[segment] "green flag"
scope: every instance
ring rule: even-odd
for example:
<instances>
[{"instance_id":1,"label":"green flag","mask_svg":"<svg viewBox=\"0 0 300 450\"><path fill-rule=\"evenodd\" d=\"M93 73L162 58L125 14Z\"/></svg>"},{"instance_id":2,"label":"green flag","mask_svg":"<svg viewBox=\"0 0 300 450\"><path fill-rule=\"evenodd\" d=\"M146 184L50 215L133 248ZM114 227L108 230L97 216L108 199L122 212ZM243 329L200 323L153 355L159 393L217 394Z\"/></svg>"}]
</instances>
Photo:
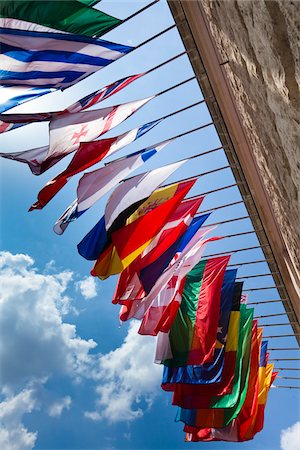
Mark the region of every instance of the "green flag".
<instances>
[{"instance_id":1,"label":"green flag","mask_svg":"<svg viewBox=\"0 0 300 450\"><path fill-rule=\"evenodd\" d=\"M32 0L28 1L20 0L14 0L6 1L0 0L0 18L13 19L19 21L36 24L53 29L75 34L93 37L98 37L109 31L119 25L122 21L114 17L85 5L77 1L56 1ZM37 30L29 24L30 31L43 31ZM11 26L18 27L15 21Z\"/></svg>"},{"instance_id":2,"label":"green flag","mask_svg":"<svg viewBox=\"0 0 300 450\"><path fill-rule=\"evenodd\" d=\"M88 6L92 6L100 2L102 0L78 0L79 2L84 4Z\"/></svg>"},{"instance_id":3,"label":"green flag","mask_svg":"<svg viewBox=\"0 0 300 450\"><path fill-rule=\"evenodd\" d=\"M204 427L222 428L229 424L238 413L243 405L247 390L250 364L250 356L252 335L253 309L247 309L245 305L241 305L240 312L240 320L238 346L237 351L235 369L233 366L234 376L231 393L220 396L216 396L211 399L210 409L189 409L179 408L177 414L176 421L182 421L186 424L192 426L206 428Z\"/></svg>"},{"instance_id":4,"label":"green flag","mask_svg":"<svg viewBox=\"0 0 300 450\"><path fill-rule=\"evenodd\" d=\"M254 309L247 309L245 305L241 305L241 312L242 318L239 333L242 339L239 339L237 355L236 361L237 361L232 390L230 394L227 394L221 397L213 397L211 403L211 407L216 408L229 408L234 407L237 403L241 392L241 388L244 384L249 371L249 363L252 333L251 333Z\"/></svg>"},{"instance_id":5,"label":"green flag","mask_svg":"<svg viewBox=\"0 0 300 450\"><path fill-rule=\"evenodd\" d=\"M223 256L216 258L212 258L208 260L202 260L187 274L182 295L182 301L176 317L172 325L169 336L171 350L173 357L172 359L164 360L163 364L170 367L177 367L186 365L203 364L212 360L215 346L219 319L221 290L225 271L230 256Z\"/></svg>"}]
</instances>

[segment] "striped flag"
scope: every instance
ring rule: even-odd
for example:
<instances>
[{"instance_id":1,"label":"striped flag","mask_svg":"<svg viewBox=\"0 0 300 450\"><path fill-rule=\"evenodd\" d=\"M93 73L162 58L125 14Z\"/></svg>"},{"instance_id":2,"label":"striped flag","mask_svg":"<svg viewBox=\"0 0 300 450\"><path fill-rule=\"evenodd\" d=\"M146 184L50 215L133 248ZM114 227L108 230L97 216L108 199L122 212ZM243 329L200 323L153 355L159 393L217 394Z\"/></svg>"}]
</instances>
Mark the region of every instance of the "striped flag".
<instances>
[{"instance_id":1,"label":"striped flag","mask_svg":"<svg viewBox=\"0 0 300 450\"><path fill-rule=\"evenodd\" d=\"M199 384L204 385L221 382L222 376L222 372L224 364L224 346L228 331L230 312L231 314L231 308L235 307L234 302L234 286L237 269L225 271L221 294L220 314L219 318L217 338L217 344L215 349L213 362L208 364L193 366L171 367L165 366L163 373L162 388L167 391L175 391L178 393L185 384ZM188 402L182 404L177 402L178 406L189 408ZM185 285L188 281L188 276L184 283L182 295L185 295L184 292ZM189 396L183 396L184 400Z\"/></svg>"},{"instance_id":2,"label":"striped flag","mask_svg":"<svg viewBox=\"0 0 300 450\"><path fill-rule=\"evenodd\" d=\"M16 29L51 32L59 30L66 33L70 33L92 37L99 37L119 25L122 21L101 11L89 7L77 1L72 1L60 0L58 6L57 1L49 0L46 2L43 0L10 0L8 1L1 1L0 16L0 26Z\"/></svg>"},{"instance_id":3,"label":"striped flag","mask_svg":"<svg viewBox=\"0 0 300 450\"><path fill-rule=\"evenodd\" d=\"M42 88L38 88L10 86L0 86L0 114L14 107L49 93L53 91L52 89ZM1 120L0 121L0 133L8 131L15 128L15 123L7 123Z\"/></svg>"},{"instance_id":4,"label":"striped flag","mask_svg":"<svg viewBox=\"0 0 300 450\"><path fill-rule=\"evenodd\" d=\"M78 245L78 251L81 256L88 260L96 260L106 248L108 248L111 241L111 233L124 227L128 220L127 227L142 216L148 211L151 211L156 206L161 204L172 196L178 185L172 185L167 188L156 189L161 184L179 168L186 160L160 167L151 171L137 175L131 178L126 180L115 189L109 198L105 210L105 214L86 236L82 240Z\"/></svg>"},{"instance_id":5,"label":"striped flag","mask_svg":"<svg viewBox=\"0 0 300 450\"><path fill-rule=\"evenodd\" d=\"M133 50L134 48L111 42L77 35L60 33L25 31L21 29L13 29L1 27L0 32L1 53L0 58L0 84L6 85L28 86L50 88L65 88L70 86L110 64Z\"/></svg>"},{"instance_id":6,"label":"striped flag","mask_svg":"<svg viewBox=\"0 0 300 450\"><path fill-rule=\"evenodd\" d=\"M143 73L126 77L112 83L99 90L96 91L84 97L63 110L58 112L23 114L6 114L0 115L0 133L12 130L34 122L50 121L56 117L69 113L74 113L82 111L110 97L121 90L144 74ZM50 89L24 88L30 91L37 91L36 96L40 90L39 96L52 91ZM19 87L2 87L3 89L12 90L23 89ZM13 104L15 100L12 99L10 109L18 104Z\"/></svg>"},{"instance_id":7,"label":"striped flag","mask_svg":"<svg viewBox=\"0 0 300 450\"><path fill-rule=\"evenodd\" d=\"M111 239L112 243L98 258L91 272L92 276L97 276L104 279L113 274L119 273L123 270L137 258L152 241L164 226L195 182L195 180L192 180L173 184L159 189L152 194L127 220L125 226L119 228L111 233Z\"/></svg>"},{"instance_id":8,"label":"striped flag","mask_svg":"<svg viewBox=\"0 0 300 450\"><path fill-rule=\"evenodd\" d=\"M54 231L58 234L63 234L63 233L70 223L78 218L94 205L94 203L98 200L121 181L129 174L137 168L141 166L143 162L151 157L163 148L166 144L154 147L150 147L110 163L104 167L88 173L85 173L79 181L77 189L77 197L60 217L54 226Z\"/></svg>"},{"instance_id":9,"label":"striped flag","mask_svg":"<svg viewBox=\"0 0 300 450\"><path fill-rule=\"evenodd\" d=\"M198 262L205 249L205 245L207 241L206 236L214 228L202 229L200 228L205 219L201 217L194 219L189 227L178 242L175 243L177 250L169 264L159 277L159 278L154 281L153 286L147 296L139 300L134 299L134 301L124 302L120 312L120 320L124 321L132 318L143 319L148 310L151 306L159 306L159 296L163 289L165 289L169 282L175 274L179 277L179 273L184 277L186 273L190 270L194 260ZM187 270L185 274L184 266ZM158 305L154 305L157 300ZM144 281L144 287L145 285L145 278Z\"/></svg>"},{"instance_id":10,"label":"striped flag","mask_svg":"<svg viewBox=\"0 0 300 450\"><path fill-rule=\"evenodd\" d=\"M139 299L146 295L146 293L141 281L140 276L141 271L154 263L155 267L160 266L161 272L165 269L165 264L161 264L161 257L181 237L190 225L194 217L204 198L203 196L197 199L186 200L181 203L164 227L151 243L135 261L125 270L121 274L119 278L117 287L113 298L112 303L117 304L121 304L129 298L134 299ZM169 258L172 259L172 253ZM161 275L156 273L157 277ZM169 264L166 260L166 265Z\"/></svg>"},{"instance_id":11,"label":"striped flag","mask_svg":"<svg viewBox=\"0 0 300 450\"><path fill-rule=\"evenodd\" d=\"M59 161L68 154L82 146L81 140L92 140L108 131L119 124L153 98L149 98L107 108L91 111L63 115L53 119L50 123L49 127L50 131L50 146L41 147L23 152L11 153L12 154L0 153L2 157L23 162L28 164L32 172L36 175L43 173ZM98 146L100 141L86 143L85 145Z\"/></svg>"}]
</instances>

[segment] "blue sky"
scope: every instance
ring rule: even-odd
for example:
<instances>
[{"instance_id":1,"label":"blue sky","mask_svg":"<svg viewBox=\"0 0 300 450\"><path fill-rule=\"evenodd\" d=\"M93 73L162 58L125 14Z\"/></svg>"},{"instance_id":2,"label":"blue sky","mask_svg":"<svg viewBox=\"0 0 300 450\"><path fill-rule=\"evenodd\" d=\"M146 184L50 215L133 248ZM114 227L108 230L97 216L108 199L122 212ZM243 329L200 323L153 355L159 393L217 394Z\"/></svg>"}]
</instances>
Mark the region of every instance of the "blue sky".
<instances>
[{"instance_id":1,"label":"blue sky","mask_svg":"<svg viewBox=\"0 0 300 450\"><path fill-rule=\"evenodd\" d=\"M2 419L3 423L0 439L5 449L83 449L181 449L183 445L182 425L174 422L175 408L171 406L171 396L160 390L161 367L153 364L154 338L138 336L136 323L119 327L118 310L111 302L116 276L100 282L89 277L90 264L78 255L76 245L102 215L107 195L59 237L51 231L55 221L74 198L79 177L74 177L62 191L41 211L27 212L41 187L66 166L70 156L38 178L31 174L27 166L7 160L1 160L1 247L2 291L0 328L1 332ZM61 109L87 94L119 78L148 69L185 50L175 29L62 93L58 92L19 107L18 112L43 111ZM274 450L297 450L298 426L287 432L281 447L280 440L281 431L294 425L299 419L299 395L297 390L271 389L267 407L264 430L251 443L235 444L235 448ZM101 104L102 107L146 97L193 76L188 57L184 56L133 83L127 88ZM202 99L198 83L194 80L155 99L106 136L117 135ZM107 39L134 46L169 26L173 21L166 2L162 1L153 7L106 35ZM168 119L118 155L127 154L211 121L207 108L202 105ZM219 146L220 142L213 126L174 141L139 171L148 170ZM14 152L48 144L47 123L30 125L0 136L1 151ZM169 181L180 179L227 165L226 155L221 151L188 162ZM195 195L235 182L229 169L199 179L190 195ZM226 240L209 245L206 254L258 245L255 234ZM103 1L98 7L123 19L148 2ZM206 196L202 206L203 210L242 199L235 187ZM244 205L217 210L211 216L210 223L246 215ZM248 219L220 226L215 233L223 235L253 230ZM231 264L263 258L261 250L233 253ZM277 289L250 292L249 301L260 301L279 298ZM268 272L267 264L239 267L238 277ZM281 303L258 305L256 315L284 312ZM245 289L274 285L270 276L245 281ZM271 347L296 347L296 339L272 339ZM227 443L191 444L200 448L231 449L232 445ZM270 327L265 330L265 335L290 333L290 326ZM273 352L272 357L293 357L295 352ZM297 384L292 380L278 380L276 384ZM295 362L281 362L280 366L295 367ZM276 323L287 322L287 317L281 316Z\"/></svg>"}]
</instances>

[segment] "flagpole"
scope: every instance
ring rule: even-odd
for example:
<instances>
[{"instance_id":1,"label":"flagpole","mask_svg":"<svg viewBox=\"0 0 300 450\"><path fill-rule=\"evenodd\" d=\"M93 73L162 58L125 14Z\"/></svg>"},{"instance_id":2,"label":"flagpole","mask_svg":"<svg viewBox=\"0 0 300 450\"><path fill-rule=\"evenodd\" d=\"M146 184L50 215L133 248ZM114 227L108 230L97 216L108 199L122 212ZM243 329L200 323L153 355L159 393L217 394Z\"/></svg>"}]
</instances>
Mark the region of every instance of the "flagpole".
<instances>
[{"instance_id":1,"label":"flagpole","mask_svg":"<svg viewBox=\"0 0 300 450\"><path fill-rule=\"evenodd\" d=\"M242 220L249 219L252 217L253 217L257 216L256 212L255 214L248 215L226 220L212 223L209 223L209 226L213 226L220 225L233 222ZM197 216L201 215L204 213L200 211L195 215ZM209 213L209 210L208 211Z\"/></svg>"},{"instance_id":2,"label":"flagpole","mask_svg":"<svg viewBox=\"0 0 300 450\"><path fill-rule=\"evenodd\" d=\"M284 323L274 323L262 324L258 325L261 327L278 326L284 326L295 325L300 324L296 321L290 321L292 322Z\"/></svg>"},{"instance_id":3,"label":"flagpole","mask_svg":"<svg viewBox=\"0 0 300 450\"><path fill-rule=\"evenodd\" d=\"M295 368L284 368L276 367L276 370L280 370L295 371L299 371L300 369L300 367L298 368L299 367Z\"/></svg>"},{"instance_id":4,"label":"flagpole","mask_svg":"<svg viewBox=\"0 0 300 450\"><path fill-rule=\"evenodd\" d=\"M218 192L224 190L229 189L234 187L238 187L240 185L246 184L243 182L238 182L230 185L225 186L211 190L205 192L201 194L201 196L210 194ZM189 197L189 199L197 198L198 196L199 195L194 195L196 196ZM213 209L211 209L207 211L211 211Z\"/></svg>"},{"instance_id":5,"label":"flagpole","mask_svg":"<svg viewBox=\"0 0 300 450\"><path fill-rule=\"evenodd\" d=\"M261 259L259 260L249 261L233 264L235 263L228 264L227 267L233 267L247 265L256 264L272 262L274 260L272 259Z\"/></svg>"},{"instance_id":6,"label":"flagpole","mask_svg":"<svg viewBox=\"0 0 300 450\"><path fill-rule=\"evenodd\" d=\"M293 351L299 350L299 346L298 348L268 348L268 351L286 351L290 350Z\"/></svg>"},{"instance_id":7,"label":"flagpole","mask_svg":"<svg viewBox=\"0 0 300 450\"><path fill-rule=\"evenodd\" d=\"M294 389L300 389L300 386L278 386L274 384L271 386L274 388L279 388Z\"/></svg>"},{"instance_id":8,"label":"flagpole","mask_svg":"<svg viewBox=\"0 0 300 450\"><path fill-rule=\"evenodd\" d=\"M300 336L300 333L293 333L295 334L291 334L275 335L265 336L262 338L266 339L277 338L282 338L291 337Z\"/></svg>"},{"instance_id":9,"label":"flagpole","mask_svg":"<svg viewBox=\"0 0 300 450\"><path fill-rule=\"evenodd\" d=\"M242 248L240 249L236 249L224 252L221 252L213 254L205 255L205 258L227 255L234 254L232 253L237 253L242 251L246 251L260 249L263 247L268 247L271 245L267 244L265 244L256 246Z\"/></svg>"},{"instance_id":10,"label":"flagpole","mask_svg":"<svg viewBox=\"0 0 300 450\"><path fill-rule=\"evenodd\" d=\"M284 286L280 285L277 285L273 286L263 287L255 288L251 288L243 289L243 292L258 291L262 290L266 290L282 288Z\"/></svg>"},{"instance_id":11,"label":"flagpole","mask_svg":"<svg viewBox=\"0 0 300 450\"><path fill-rule=\"evenodd\" d=\"M159 0L155 0L153 1L144 7L137 11L132 14L124 19L125 20L122 20L119 26L124 24L125 23L138 15L156 4L157 2L158 4Z\"/></svg>"},{"instance_id":12,"label":"flagpole","mask_svg":"<svg viewBox=\"0 0 300 450\"><path fill-rule=\"evenodd\" d=\"M277 376L278 379L290 379L299 380L300 378L300 377L295 377L281 376Z\"/></svg>"},{"instance_id":13,"label":"flagpole","mask_svg":"<svg viewBox=\"0 0 300 450\"><path fill-rule=\"evenodd\" d=\"M159 69L165 65L171 62L184 55L186 55L190 52L186 50L172 57L165 61L150 69L148 69L145 73L144 71L144 75L147 75L153 72L154 71Z\"/></svg>"},{"instance_id":14,"label":"flagpole","mask_svg":"<svg viewBox=\"0 0 300 450\"><path fill-rule=\"evenodd\" d=\"M262 277L270 276L280 273L278 272L269 272L271 273L259 274L245 276L241 276L236 278L236 280L248 279Z\"/></svg>"},{"instance_id":15,"label":"flagpole","mask_svg":"<svg viewBox=\"0 0 300 450\"><path fill-rule=\"evenodd\" d=\"M299 361L300 359L300 358L270 358L269 361Z\"/></svg>"},{"instance_id":16,"label":"flagpole","mask_svg":"<svg viewBox=\"0 0 300 450\"><path fill-rule=\"evenodd\" d=\"M272 317L276 317L291 314L287 312L283 312L283 313L270 314L266 315L255 316L254 319L268 318Z\"/></svg>"},{"instance_id":17,"label":"flagpole","mask_svg":"<svg viewBox=\"0 0 300 450\"><path fill-rule=\"evenodd\" d=\"M178 27L177 26L180 24L174 24L161 31L155 35L147 39L133 48L128 54L130 54L134 51L149 43L153 40L161 36L171 30Z\"/></svg>"},{"instance_id":18,"label":"flagpole","mask_svg":"<svg viewBox=\"0 0 300 450\"><path fill-rule=\"evenodd\" d=\"M212 208L202 211L201 210L201 214L208 212L214 211L225 208L233 206L240 204L243 204L244 202L245 201L242 200L238 201L230 203L216 207Z\"/></svg>"},{"instance_id":19,"label":"flagpole","mask_svg":"<svg viewBox=\"0 0 300 450\"><path fill-rule=\"evenodd\" d=\"M255 302L249 302L248 305L261 305L271 303L276 303L281 302L290 301L289 299L285 298L284 299L280 299L272 300L274 299L261 301Z\"/></svg>"}]
</instances>

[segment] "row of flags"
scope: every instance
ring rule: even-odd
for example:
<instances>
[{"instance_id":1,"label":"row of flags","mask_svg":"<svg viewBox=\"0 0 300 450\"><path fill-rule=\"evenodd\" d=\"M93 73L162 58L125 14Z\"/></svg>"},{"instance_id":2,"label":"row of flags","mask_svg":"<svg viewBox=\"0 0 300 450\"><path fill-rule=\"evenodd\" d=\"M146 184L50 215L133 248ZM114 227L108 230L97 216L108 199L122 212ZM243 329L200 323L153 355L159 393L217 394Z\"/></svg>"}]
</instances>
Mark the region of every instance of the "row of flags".
<instances>
[{"instance_id":1,"label":"row of flags","mask_svg":"<svg viewBox=\"0 0 300 450\"><path fill-rule=\"evenodd\" d=\"M140 321L139 334L157 336L155 362L164 366L162 388L173 393L173 404L178 406L176 420L183 422L187 441L204 441L217 440L242 441L250 439L262 429L265 406L269 389L276 375L268 362L267 343L262 340L262 332L253 318L253 309L247 308L242 291L242 283L236 282L237 269L228 269L229 256L202 259L207 245L223 238L212 235L217 227L204 225L210 214L199 214L204 196L187 197L197 181L197 176L166 185L166 180L185 164L183 160L136 175L131 174L169 144L172 138L114 160L97 169L83 174L78 183L76 199L63 212L54 225L54 233L61 235L71 223L78 219L102 197L111 191L102 217L77 245L78 253L87 260L92 261L91 275L103 279L120 274L112 302L120 306L119 318L123 323L133 318ZM58 89L65 89L135 49L98 38L123 22L91 7L96 2L90 0L74 1L48 2L14 1L0 2L1 50L1 91L5 94L0 105L0 133L8 132L35 122L49 121L49 146L12 153L0 153L2 157L25 163L34 175L41 175L71 153L73 157L66 168L46 183L31 206L30 211L44 208L71 178L119 151L143 136L164 120L158 119L111 138L101 137L152 100L155 96L100 109L88 109L124 89L147 72L128 76L112 83L80 99L62 111L28 114L9 114L4 112L17 105Z\"/></svg>"}]
</instances>

